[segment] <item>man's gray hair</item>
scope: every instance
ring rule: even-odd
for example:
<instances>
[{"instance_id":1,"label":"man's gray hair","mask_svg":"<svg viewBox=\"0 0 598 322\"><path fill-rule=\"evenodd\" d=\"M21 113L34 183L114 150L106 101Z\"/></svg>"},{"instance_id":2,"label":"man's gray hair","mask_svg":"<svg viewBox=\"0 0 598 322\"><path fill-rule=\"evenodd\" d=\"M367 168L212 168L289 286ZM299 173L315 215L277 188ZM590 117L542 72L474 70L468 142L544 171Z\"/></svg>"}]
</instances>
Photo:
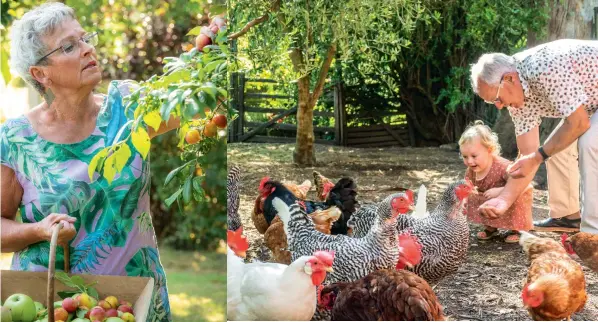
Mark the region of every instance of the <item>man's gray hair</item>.
<instances>
[{"instance_id":1,"label":"man's gray hair","mask_svg":"<svg viewBox=\"0 0 598 322\"><path fill-rule=\"evenodd\" d=\"M515 58L501 53L489 53L481 56L476 64L472 65L471 70L471 82L473 90L476 94L478 93L479 79L491 86L498 86L503 75L510 72L516 72Z\"/></svg>"},{"instance_id":2,"label":"man's gray hair","mask_svg":"<svg viewBox=\"0 0 598 322\"><path fill-rule=\"evenodd\" d=\"M53 48L47 48L42 39L43 36L50 34L62 23L70 19L76 19L75 14L73 9L59 2L49 2L36 7L24 14L22 18L14 22L11 29L11 54L10 65L11 69L17 72L24 80L30 84L41 93L45 92L44 86L33 78L29 71L30 67L36 65L37 61ZM37 65L44 65L48 63L44 60Z\"/></svg>"}]
</instances>

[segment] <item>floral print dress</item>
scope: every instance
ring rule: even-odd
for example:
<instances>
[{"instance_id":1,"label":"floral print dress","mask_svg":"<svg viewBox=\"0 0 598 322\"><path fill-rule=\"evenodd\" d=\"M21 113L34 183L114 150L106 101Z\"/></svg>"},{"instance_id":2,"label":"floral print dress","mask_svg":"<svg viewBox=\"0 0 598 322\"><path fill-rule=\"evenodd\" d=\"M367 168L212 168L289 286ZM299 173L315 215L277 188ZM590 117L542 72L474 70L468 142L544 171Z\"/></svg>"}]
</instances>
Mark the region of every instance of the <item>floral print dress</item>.
<instances>
[{"instance_id":1,"label":"floral print dress","mask_svg":"<svg viewBox=\"0 0 598 322\"><path fill-rule=\"evenodd\" d=\"M88 164L99 150L116 142L118 133L125 123L132 118L133 110L125 112L122 97L130 93L127 82L112 81L98 115L95 129L89 137L80 142L72 144L59 144L47 141L36 133L25 116L9 120L0 127L0 164L13 169L24 192L19 209L23 223L39 222L52 213L64 213L76 218L75 227L78 235L70 242L70 265L72 273L152 277L155 282L153 300L147 321L171 321L165 273L160 261L156 238L149 211L149 190L150 176L149 158L144 160L133 145L128 143L132 152L121 173L110 183L98 173L94 172L91 182L88 173ZM49 241L44 241L30 245L14 254L11 269L26 271L47 271L49 258ZM63 248L57 247L56 268L61 270L64 266ZM128 129L122 133L120 140L128 136Z\"/></svg>"}]
</instances>

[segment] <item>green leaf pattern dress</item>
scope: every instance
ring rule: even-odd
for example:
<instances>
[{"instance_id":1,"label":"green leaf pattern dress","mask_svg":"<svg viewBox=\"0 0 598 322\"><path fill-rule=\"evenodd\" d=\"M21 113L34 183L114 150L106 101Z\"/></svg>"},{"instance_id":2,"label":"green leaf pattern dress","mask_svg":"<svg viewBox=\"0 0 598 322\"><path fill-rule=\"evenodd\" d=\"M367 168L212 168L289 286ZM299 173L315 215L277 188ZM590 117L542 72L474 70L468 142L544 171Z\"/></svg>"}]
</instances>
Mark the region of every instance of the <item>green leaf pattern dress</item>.
<instances>
[{"instance_id":1,"label":"green leaf pattern dress","mask_svg":"<svg viewBox=\"0 0 598 322\"><path fill-rule=\"evenodd\" d=\"M70 272L102 275L141 276L154 278L155 284L148 321L171 321L165 273L160 261L155 233L149 213L149 192L150 174L149 157L145 161L128 139L128 145L132 152L121 173L110 183L96 171L90 183L88 165L95 154L103 148L116 143L118 133L133 116L133 108L125 112L123 97L129 94L131 86L125 81L112 81L103 102L94 132L81 142L72 144L58 144L44 140L34 130L25 116L9 120L0 127L0 164L13 169L24 191L19 209L24 223L38 222L51 213L64 213L77 218L75 224L77 234L70 244ZM26 271L47 271L49 255L49 242L39 242L15 253L10 269ZM57 247L56 269L64 268L63 248ZM129 129L125 129L121 135L120 140L129 136Z\"/></svg>"}]
</instances>

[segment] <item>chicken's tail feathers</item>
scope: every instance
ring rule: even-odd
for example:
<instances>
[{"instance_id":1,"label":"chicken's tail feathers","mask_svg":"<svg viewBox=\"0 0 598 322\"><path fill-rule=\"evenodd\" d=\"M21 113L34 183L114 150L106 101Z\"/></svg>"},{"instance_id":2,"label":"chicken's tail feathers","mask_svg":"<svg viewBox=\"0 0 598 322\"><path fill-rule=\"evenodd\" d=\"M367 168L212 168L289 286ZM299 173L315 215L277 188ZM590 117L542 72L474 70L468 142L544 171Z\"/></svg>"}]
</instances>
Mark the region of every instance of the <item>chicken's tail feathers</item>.
<instances>
[{"instance_id":1,"label":"chicken's tail feathers","mask_svg":"<svg viewBox=\"0 0 598 322\"><path fill-rule=\"evenodd\" d=\"M423 218L427 216L427 188L422 184L419 189L418 193L417 200L415 207L415 211L411 214L414 218Z\"/></svg>"}]
</instances>

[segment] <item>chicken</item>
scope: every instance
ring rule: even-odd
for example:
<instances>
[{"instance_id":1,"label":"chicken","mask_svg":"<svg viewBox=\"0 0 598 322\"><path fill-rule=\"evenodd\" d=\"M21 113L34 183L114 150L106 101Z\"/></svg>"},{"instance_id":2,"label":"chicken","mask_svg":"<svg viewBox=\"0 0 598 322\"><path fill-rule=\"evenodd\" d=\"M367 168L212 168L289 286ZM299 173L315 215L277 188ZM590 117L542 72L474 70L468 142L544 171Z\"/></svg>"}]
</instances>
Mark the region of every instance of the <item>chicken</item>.
<instances>
[{"instance_id":1,"label":"chicken","mask_svg":"<svg viewBox=\"0 0 598 322\"><path fill-rule=\"evenodd\" d=\"M233 316L241 303L240 290L241 281L243 277L245 263L242 258L246 258L246 252L249 246L247 240L242 234L243 230L241 228L236 231L227 230L227 314L229 318Z\"/></svg>"},{"instance_id":2,"label":"chicken","mask_svg":"<svg viewBox=\"0 0 598 322\"><path fill-rule=\"evenodd\" d=\"M585 287L585 278L581 266L567 255L566 251L559 242L546 238L540 238L527 232L521 231L520 243L528 257L530 265L521 296L524 304L533 320L555 320L570 319L571 315L582 310L585 305L587 298Z\"/></svg>"},{"instance_id":3,"label":"chicken","mask_svg":"<svg viewBox=\"0 0 598 322\"><path fill-rule=\"evenodd\" d=\"M312 185L310 181L309 180L305 180L304 182L298 185L294 183L290 182L283 182L283 185L294 194L297 198L302 199L307 199L307 195Z\"/></svg>"},{"instance_id":4,"label":"chicken","mask_svg":"<svg viewBox=\"0 0 598 322\"><path fill-rule=\"evenodd\" d=\"M264 234L264 243L272 252L275 263L290 264L291 262L291 254L287 247L287 239L283 223L277 215ZM326 234L330 234L330 230L333 222L339 219L341 211L336 207L332 207L324 210L319 210L309 215L314 222L316 230Z\"/></svg>"},{"instance_id":5,"label":"chicken","mask_svg":"<svg viewBox=\"0 0 598 322\"><path fill-rule=\"evenodd\" d=\"M276 216L276 211L272 205L272 199L277 196L288 201L288 205L296 202L300 203L308 214L321 210L325 210L337 205L342 213L340 218L333 223L330 229L332 234L347 234L346 221L355 210L355 206L357 203L356 196L355 185L351 179L345 178L340 180L331 191L328 198L325 202L318 202L300 199L298 198L280 182L271 180L266 177L260 183L259 190L261 195L256 198L252 215L252 220L256 228L260 233L264 234ZM337 223L342 220L342 224Z\"/></svg>"},{"instance_id":6,"label":"chicken","mask_svg":"<svg viewBox=\"0 0 598 322\"><path fill-rule=\"evenodd\" d=\"M325 177L318 172L317 171L313 171L313 175L314 183L316 188L317 198L321 201L325 201L327 198L330 191L334 186L335 184L329 179Z\"/></svg>"},{"instance_id":7,"label":"chicken","mask_svg":"<svg viewBox=\"0 0 598 322\"><path fill-rule=\"evenodd\" d=\"M563 234L561 238L562 243L568 253L572 255L577 255L586 266L598 273L598 235L584 232L580 232L570 237L566 234Z\"/></svg>"},{"instance_id":8,"label":"chicken","mask_svg":"<svg viewBox=\"0 0 598 322\"><path fill-rule=\"evenodd\" d=\"M230 170L227 176L227 225L229 230L236 231L242 225L241 220L238 211L240 202L239 189L238 185L241 171L238 166L233 166Z\"/></svg>"},{"instance_id":9,"label":"chicken","mask_svg":"<svg viewBox=\"0 0 598 322\"><path fill-rule=\"evenodd\" d=\"M432 289L424 279L409 271L385 269L376 271L359 280L350 283L344 282L327 285L322 289L319 301L319 306L323 306L328 310L332 310L332 320L357 321L440 321L445 319L442 307Z\"/></svg>"},{"instance_id":10,"label":"chicken","mask_svg":"<svg viewBox=\"0 0 598 322\"><path fill-rule=\"evenodd\" d=\"M353 281L363 277L374 270L388 268L394 268L399 259L398 238L398 233L395 228L397 217L402 214L408 212L413 203L405 193L396 193L385 198L384 202L378 208L376 221L370 232L366 237L358 239L349 237L345 235L327 235L315 230L313 220L295 203L289 205L279 198L275 198L272 202L283 222L293 260L311 253L317 250L329 250L335 252L335 259L334 272L328 276L327 282Z\"/></svg>"},{"instance_id":11,"label":"chicken","mask_svg":"<svg viewBox=\"0 0 598 322\"><path fill-rule=\"evenodd\" d=\"M431 284L435 284L445 277L456 272L461 264L465 261L469 245L469 226L464 211L464 203L474 187L469 181L460 180L449 185L442 195L440 201L436 207L430 214L416 217L410 215L398 217L396 229L400 232L409 231L417 237L422 247L422 262L410 269ZM352 229L354 237L361 237L366 235L373 224L375 216L373 215L378 205L370 205L361 208L354 214L348 224Z\"/></svg>"},{"instance_id":12,"label":"chicken","mask_svg":"<svg viewBox=\"0 0 598 322\"><path fill-rule=\"evenodd\" d=\"M227 320L299 320L307 321L311 319L315 311L317 303L317 294L316 289L326 278L327 272L332 272L334 253L323 251L316 251L312 255L300 257L290 265L260 262L245 264L234 253L232 249L239 249L234 243L241 241L239 237L227 239L229 245L227 263Z\"/></svg>"}]
</instances>

